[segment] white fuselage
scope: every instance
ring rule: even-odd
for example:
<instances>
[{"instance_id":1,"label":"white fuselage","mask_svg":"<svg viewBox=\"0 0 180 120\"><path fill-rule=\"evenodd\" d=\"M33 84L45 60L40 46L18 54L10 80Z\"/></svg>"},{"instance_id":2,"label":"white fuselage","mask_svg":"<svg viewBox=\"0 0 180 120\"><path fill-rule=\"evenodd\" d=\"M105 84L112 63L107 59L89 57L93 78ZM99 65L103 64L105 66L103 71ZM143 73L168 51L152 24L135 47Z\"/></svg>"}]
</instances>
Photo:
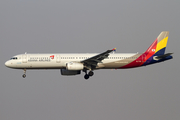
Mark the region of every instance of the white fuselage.
<instances>
[{"instance_id":1,"label":"white fuselage","mask_svg":"<svg viewBox=\"0 0 180 120\"><path fill-rule=\"evenodd\" d=\"M139 67L149 65L156 63L165 61L173 58L170 53L164 54L165 52L166 46L168 39L169 32L167 31L162 31L157 38L145 52L141 54L135 53L127 53L129 54L121 53L110 53L117 50L115 48L96 54L75 54L77 53L71 54L25 54L17 55L12 58L5 63L6 66L10 68L21 69L25 70L24 71L23 78L27 77L26 76L26 70L29 69L60 69L61 73L61 75L76 75L81 74L81 71L85 72L85 74L84 78L87 79L92 76L94 75L94 70L99 69L122 69Z\"/></svg>"},{"instance_id":2,"label":"white fuselage","mask_svg":"<svg viewBox=\"0 0 180 120\"><path fill-rule=\"evenodd\" d=\"M17 55L12 58L5 63L6 66L9 67L19 69L61 69L66 68L66 64L70 62L80 62L84 60L94 56L98 54L90 54L86 53L88 54L23 54ZM141 54L136 53L122 54L114 53L116 54L111 53L108 58L106 58L100 63L98 63L97 69L101 68L106 69L110 69L117 68L129 63L134 60L138 58ZM143 62L141 61L136 61L139 62Z\"/></svg>"}]
</instances>

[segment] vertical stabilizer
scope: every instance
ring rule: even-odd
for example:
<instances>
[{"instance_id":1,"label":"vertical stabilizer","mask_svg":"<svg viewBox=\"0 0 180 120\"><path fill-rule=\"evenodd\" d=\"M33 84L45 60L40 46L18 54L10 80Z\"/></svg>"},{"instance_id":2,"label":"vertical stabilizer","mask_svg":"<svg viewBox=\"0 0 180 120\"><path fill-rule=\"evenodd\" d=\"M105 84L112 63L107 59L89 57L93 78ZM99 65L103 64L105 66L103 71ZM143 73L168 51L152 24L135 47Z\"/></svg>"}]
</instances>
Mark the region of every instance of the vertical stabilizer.
<instances>
[{"instance_id":1,"label":"vertical stabilizer","mask_svg":"<svg viewBox=\"0 0 180 120\"><path fill-rule=\"evenodd\" d=\"M165 31L161 32L154 42L152 44L146 51L146 53L145 51L146 56L158 55L156 56L162 55L166 52L165 51L168 39L169 33L169 31Z\"/></svg>"},{"instance_id":2,"label":"vertical stabilizer","mask_svg":"<svg viewBox=\"0 0 180 120\"><path fill-rule=\"evenodd\" d=\"M153 56L160 56L164 55L168 39L169 33L169 31L162 31L156 39L151 45L145 52L146 53L142 54L146 56L144 61L146 61L145 64L150 63L152 62L153 58Z\"/></svg>"},{"instance_id":3,"label":"vertical stabilizer","mask_svg":"<svg viewBox=\"0 0 180 120\"><path fill-rule=\"evenodd\" d=\"M165 52L166 47L169 35L169 31L164 31L162 32L161 32L157 39L157 45L155 54L158 55L163 55Z\"/></svg>"}]
</instances>

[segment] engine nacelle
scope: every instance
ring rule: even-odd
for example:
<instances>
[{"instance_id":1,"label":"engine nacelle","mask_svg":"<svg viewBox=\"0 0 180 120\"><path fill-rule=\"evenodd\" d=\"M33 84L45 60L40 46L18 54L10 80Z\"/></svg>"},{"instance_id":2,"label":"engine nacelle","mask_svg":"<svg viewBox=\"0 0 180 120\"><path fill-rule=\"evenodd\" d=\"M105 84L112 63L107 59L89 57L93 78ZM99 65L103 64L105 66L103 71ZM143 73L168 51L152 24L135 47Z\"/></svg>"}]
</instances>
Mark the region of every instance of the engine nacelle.
<instances>
[{"instance_id":1,"label":"engine nacelle","mask_svg":"<svg viewBox=\"0 0 180 120\"><path fill-rule=\"evenodd\" d=\"M66 64L66 69L69 70L83 70L84 66L82 63L71 62Z\"/></svg>"},{"instance_id":2,"label":"engine nacelle","mask_svg":"<svg viewBox=\"0 0 180 120\"><path fill-rule=\"evenodd\" d=\"M81 74L81 71L79 70L71 70L61 69L61 75L68 75L66 76L72 75L76 75Z\"/></svg>"}]
</instances>

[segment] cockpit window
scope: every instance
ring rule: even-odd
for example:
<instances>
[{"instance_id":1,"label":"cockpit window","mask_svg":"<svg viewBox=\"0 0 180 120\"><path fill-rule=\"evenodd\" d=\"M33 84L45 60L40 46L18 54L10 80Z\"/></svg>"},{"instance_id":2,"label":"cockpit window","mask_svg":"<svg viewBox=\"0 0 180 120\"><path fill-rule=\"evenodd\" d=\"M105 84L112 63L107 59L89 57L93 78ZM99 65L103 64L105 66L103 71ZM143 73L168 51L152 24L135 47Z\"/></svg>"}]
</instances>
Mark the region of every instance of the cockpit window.
<instances>
[{"instance_id":1,"label":"cockpit window","mask_svg":"<svg viewBox=\"0 0 180 120\"><path fill-rule=\"evenodd\" d=\"M18 58L17 57L13 57L13 58L10 59L12 60L17 60Z\"/></svg>"}]
</instances>

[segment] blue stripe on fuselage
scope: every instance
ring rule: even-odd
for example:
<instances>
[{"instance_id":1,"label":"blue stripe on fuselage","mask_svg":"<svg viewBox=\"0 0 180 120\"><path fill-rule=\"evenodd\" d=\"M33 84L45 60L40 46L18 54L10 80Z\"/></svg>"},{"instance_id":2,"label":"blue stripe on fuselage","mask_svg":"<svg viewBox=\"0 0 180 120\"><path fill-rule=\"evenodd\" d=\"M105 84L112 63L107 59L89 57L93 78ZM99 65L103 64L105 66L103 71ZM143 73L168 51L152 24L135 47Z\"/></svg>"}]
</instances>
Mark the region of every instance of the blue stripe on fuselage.
<instances>
[{"instance_id":1,"label":"blue stripe on fuselage","mask_svg":"<svg viewBox=\"0 0 180 120\"><path fill-rule=\"evenodd\" d=\"M162 49L157 52L153 55L147 60L145 61L147 62L143 63L143 65L141 66L143 66L156 63L159 62L160 62L174 58L172 56L168 56L162 59L158 60L154 60L153 57L156 56L164 55L164 52L166 47Z\"/></svg>"},{"instance_id":2,"label":"blue stripe on fuselage","mask_svg":"<svg viewBox=\"0 0 180 120\"><path fill-rule=\"evenodd\" d=\"M144 66L156 63L165 61L173 58L172 56L168 56L162 59L158 60L153 60L153 58L155 55L151 57L143 64L141 65Z\"/></svg>"}]
</instances>

